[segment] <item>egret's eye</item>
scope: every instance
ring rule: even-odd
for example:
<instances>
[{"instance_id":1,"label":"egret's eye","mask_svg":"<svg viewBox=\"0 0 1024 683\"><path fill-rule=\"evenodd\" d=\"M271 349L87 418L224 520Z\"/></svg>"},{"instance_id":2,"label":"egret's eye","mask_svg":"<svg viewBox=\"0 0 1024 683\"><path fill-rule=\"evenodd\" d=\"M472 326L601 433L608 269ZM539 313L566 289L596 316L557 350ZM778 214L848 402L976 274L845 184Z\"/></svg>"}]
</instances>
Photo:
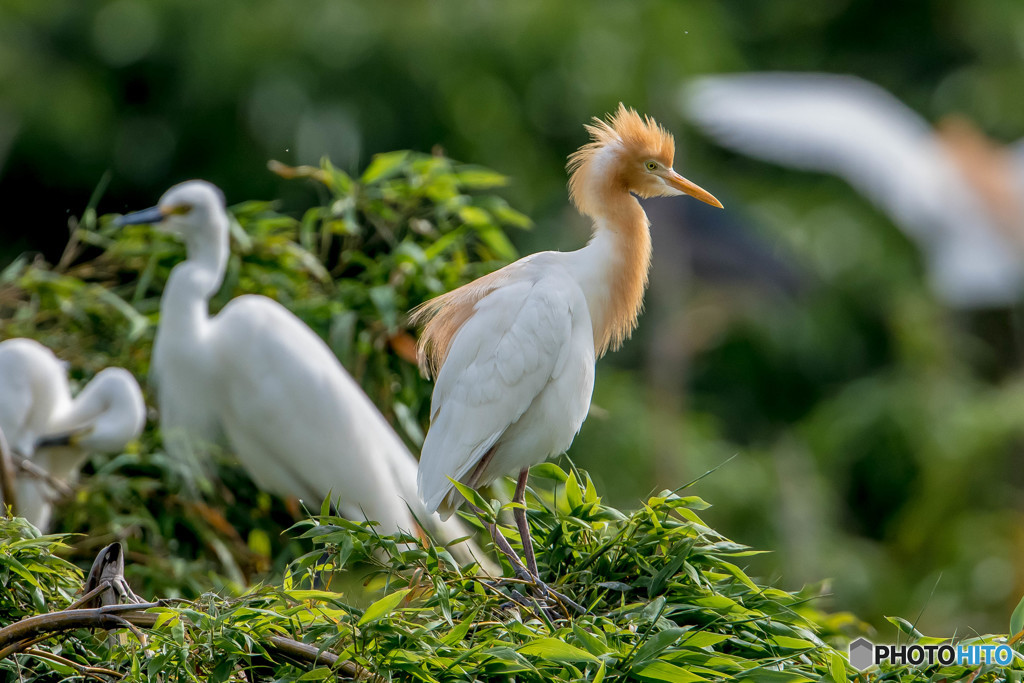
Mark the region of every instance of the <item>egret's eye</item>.
<instances>
[{"instance_id":1,"label":"egret's eye","mask_svg":"<svg viewBox=\"0 0 1024 683\"><path fill-rule=\"evenodd\" d=\"M652 171L656 170L658 166L658 165L654 160L646 162L645 166L646 166L647 170Z\"/></svg>"},{"instance_id":2,"label":"egret's eye","mask_svg":"<svg viewBox=\"0 0 1024 683\"><path fill-rule=\"evenodd\" d=\"M184 204L173 206L164 211L165 215L185 215L191 212L193 206Z\"/></svg>"}]
</instances>

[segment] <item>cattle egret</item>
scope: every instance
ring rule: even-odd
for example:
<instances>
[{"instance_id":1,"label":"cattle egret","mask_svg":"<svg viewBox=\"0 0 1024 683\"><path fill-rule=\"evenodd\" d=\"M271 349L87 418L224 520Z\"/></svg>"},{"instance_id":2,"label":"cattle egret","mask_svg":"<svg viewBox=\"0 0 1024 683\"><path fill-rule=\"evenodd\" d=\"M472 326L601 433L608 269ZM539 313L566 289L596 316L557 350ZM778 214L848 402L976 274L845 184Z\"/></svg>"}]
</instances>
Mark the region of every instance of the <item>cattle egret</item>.
<instances>
[{"instance_id":1,"label":"cattle egret","mask_svg":"<svg viewBox=\"0 0 1024 683\"><path fill-rule=\"evenodd\" d=\"M195 180L168 189L156 207L121 217L118 224L152 223L185 241L188 259L174 267L164 289L151 364L166 447L173 456L190 459L223 436L258 487L281 496L319 502L330 496L345 517L379 522L382 533L415 532L413 513L447 542L468 535L462 523L430 518L415 494L417 462L396 433L326 345L306 324L277 302L263 296L245 295L231 300L218 315L210 317L207 303L223 282L229 251L229 220L221 191L209 182ZM470 548L454 548L464 558L473 556Z\"/></svg>"},{"instance_id":2,"label":"cattle egret","mask_svg":"<svg viewBox=\"0 0 1024 683\"><path fill-rule=\"evenodd\" d=\"M463 501L449 479L474 487L484 486L501 475L519 473L514 502L524 504L528 467L567 450L590 410L596 358L622 344L636 326L648 277L651 248L648 220L636 197L686 195L721 208L717 199L673 170L674 138L653 120L621 105L615 114L585 127L593 140L568 158L570 197L579 211L593 220L593 236L588 245L574 252L543 252L530 255L473 282L427 302L414 313L415 323L426 323L419 345L421 367L436 378L431 407L431 425L422 448L418 484L427 508L449 516ZM525 513L518 505L514 513L523 543L529 579L541 586ZM516 573L524 576L523 567L495 525L487 525L499 549L507 555Z\"/></svg>"},{"instance_id":3,"label":"cattle egret","mask_svg":"<svg viewBox=\"0 0 1024 683\"><path fill-rule=\"evenodd\" d=\"M108 368L101 371L72 399L64 364L45 346L31 339L11 339L0 343L0 427L13 452L31 462L33 470L46 472L46 478L35 477L31 472L21 472L16 480L15 491L18 513L44 532L49 526L53 498L57 495L52 483L65 484L71 481L87 455L92 452L119 452L128 442L139 437L145 425L145 405L138 383L129 372L121 368Z\"/></svg>"},{"instance_id":4,"label":"cattle egret","mask_svg":"<svg viewBox=\"0 0 1024 683\"><path fill-rule=\"evenodd\" d=\"M1024 283L1024 156L1019 142L1014 152L999 148L963 120L952 121L934 131L923 119L884 90L857 78L822 74L765 73L700 78L684 89L680 105L694 121L721 144L741 153L783 165L838 175L884 210L921 250L928 265L930 281L938 296L954 307L971 308L1008 305L1020 299Z\"/></svg>"}]
</instances>

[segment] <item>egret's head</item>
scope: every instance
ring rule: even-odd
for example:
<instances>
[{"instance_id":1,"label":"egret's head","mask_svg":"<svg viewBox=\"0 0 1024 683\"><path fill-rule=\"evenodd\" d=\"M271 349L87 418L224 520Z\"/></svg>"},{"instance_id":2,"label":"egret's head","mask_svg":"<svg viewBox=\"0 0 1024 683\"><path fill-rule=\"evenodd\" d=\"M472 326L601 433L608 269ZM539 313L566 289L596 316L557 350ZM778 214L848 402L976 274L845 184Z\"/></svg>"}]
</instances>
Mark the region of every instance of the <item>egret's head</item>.
<instances>
[{"instance_id":1,"label":"egret's head","mask_svg":"<svg viewBox=\"0 0 1024 683\"><path fill-rule=\"evenodd\" d=\"M642 117L634 110L620 103L618 110L605 120L595 118L593 124L585 126L593 140L570 156L568 166L570 173L570 194L573 201L582 213L594 214L594 203L601 201L601 193L624 189L641 197L689 195L721 209L721 203L712 195L673 170L674 138L650 117ZM608 181L608 187L593 187L599 181Z\"/></svg>"},{"instance_id":2,"label":"egret's head","mask_svg":"<svg viewBox=\"0 0 1024 683\"><path fill-rule=\"evenodd\" d=\"M76 406L81 406L82 416L81 422L65 432L44 437L36 444L36 448L67 446L79 451L113 453L118 452L142 434L146 420L146 407L140 387L132 374L125 369L116 367L102 370L86 385L74 400Z\"/></svg>"},{"instance_id":3,"label":"egret's head","mask_svg":"<svg viewBox=\"0 0 1024 683\"><path fill-rule=\"evenodd\" d=\"M175 185L164 193L156 207L124 215L116 221L119 226L146 223L155 224L162 230L183 236L187 238L209 230L211 226L222 224L225 213L225 200L222 191L211 183L201 180L192 180Z\"/></svg>"}]
</instances>

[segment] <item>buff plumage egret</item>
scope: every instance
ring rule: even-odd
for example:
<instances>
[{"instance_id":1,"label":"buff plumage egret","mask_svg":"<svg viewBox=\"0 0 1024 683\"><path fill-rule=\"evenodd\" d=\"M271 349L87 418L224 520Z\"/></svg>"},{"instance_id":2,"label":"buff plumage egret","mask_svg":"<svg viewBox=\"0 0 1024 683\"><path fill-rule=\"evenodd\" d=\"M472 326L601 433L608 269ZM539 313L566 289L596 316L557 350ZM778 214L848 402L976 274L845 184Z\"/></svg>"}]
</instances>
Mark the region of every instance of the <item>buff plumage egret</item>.
<instances>
[{"instance_id":1,"label":"buff plumage egret","mask_svg":"<svg viewBox=\"0 0 1024 683\"><path fill-rule=\"evenodd\" d=\"M586 246L574 252L538 252L426 303L414 313L414 321L425 324L419 346L422 368L435 377L430 426L422 449L418 485L427 508L448 515L464 501L450 480L478 488L505 474L518 474L514 515L524 544L525 567L495 525L487 525L497 546L508 558L517 574L541 586L524 507L528 467L567 450L589 412L597 358L621 345L634 329L643 303L651 255L648 218L634 195L642 197L688 195L720 208L719 200L673 170L674 138L655 121L621 105L615 114L586 127L593 140L568 158L570 198L578 210L593 221L593 236Z\"/></svg>"},{"instance_id":2,"label":"buff plumage egret","mask_svg":"<svg viewBox=\"0 0 1024 683\"><path fill-rule=\"evenodd\" d=\"M118 452L129 442L139 437L145 425L146 413L142 393L135 378L124 368L106 368L100 372L72 399L65 365L45 346L33 340L18 338L0 342L0 429L16 458L28 461L19 469L13 489L17 513L45 532L49 527L53 500L58 492L54 487L64 487L72 480L86 457L93 452Z\"/></svg>"},{"instance_id":3,"label":"buff plumage egret","mask_svg":"<svg viewBox=\"0 0 1024 683\"><path fill-rule=\"evenodd\" d=\"M415 516L446 542L468 535L459 520L442 521L427 514L415 493L417 462L390 425L325 344L305 323L276 301L263 296L245 295L232 299L216 316L209 316L209 300L222 286L229 254L229 220L222 191L206 181L193 180L171 187L153 208L121 217L118 224L151 223L186 242L187 259L173 268L164 289L151 364L165 446L173 456L190 460L203 455L210 444L226 443L259 487L284 497L293 497L318 504L330 495L340 513L351 519L378 521L382 533L416 532ZM473 556L470 543L453 548L464 558Z\"/></svg>"}]
</instances>

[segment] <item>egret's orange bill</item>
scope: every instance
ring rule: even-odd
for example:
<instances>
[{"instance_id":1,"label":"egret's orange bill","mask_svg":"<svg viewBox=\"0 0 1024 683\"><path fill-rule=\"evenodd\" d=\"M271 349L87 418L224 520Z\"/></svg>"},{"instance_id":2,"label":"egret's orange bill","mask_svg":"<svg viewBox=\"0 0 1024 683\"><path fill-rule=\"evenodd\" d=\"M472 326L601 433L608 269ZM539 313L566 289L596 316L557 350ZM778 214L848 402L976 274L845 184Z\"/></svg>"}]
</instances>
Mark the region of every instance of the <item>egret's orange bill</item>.
<instances>
[{"instance_id":1,"label":"egret's orange bill","mask_svg":"<svg viewBox=\"0 0 1024 683\"><path fill-rule=\"evenodd\" d=\"M710 193L699 186L683 177L673 170L669 170L666 180L670 185L685 194L693 197L703 202L718 208L724 208L720 201Z\"/></svg>"}]
</instances>

